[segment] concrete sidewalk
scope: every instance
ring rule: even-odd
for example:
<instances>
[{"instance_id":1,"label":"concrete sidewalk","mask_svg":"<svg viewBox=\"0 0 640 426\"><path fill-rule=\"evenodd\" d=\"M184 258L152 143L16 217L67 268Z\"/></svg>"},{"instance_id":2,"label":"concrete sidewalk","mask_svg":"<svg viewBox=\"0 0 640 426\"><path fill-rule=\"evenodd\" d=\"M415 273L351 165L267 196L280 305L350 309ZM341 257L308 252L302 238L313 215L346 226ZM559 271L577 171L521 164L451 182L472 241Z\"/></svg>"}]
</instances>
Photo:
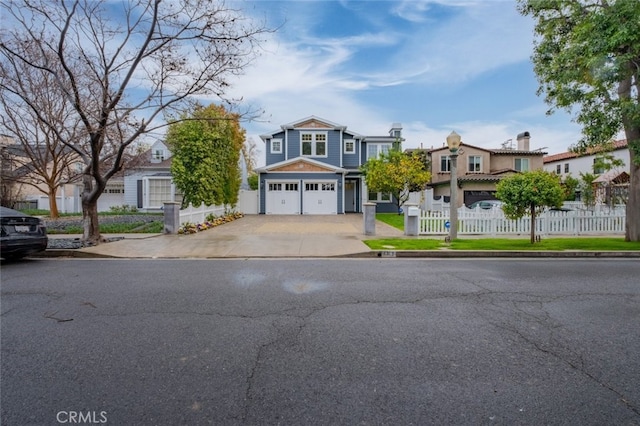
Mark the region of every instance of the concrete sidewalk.
<instances>
[{"instance_id":1,"label":"concrete sidewalk","mask_svg":"<svg viewBox=\"0 0 640 426\"><path fill-rule=\"evenodd\" d=\"M232 258L255 257L327 257L372 254L371 250L361 241L367 238L403 237L403 232L382 222L376 222L376 235L369 237L363 234L363 217L359 213L358 214L315 216L305 215L278 216L266 215L248 215L242 218L208 230L189 235L137 234L123 234L124 239L91 247L74 250L60 250L79 257L165 258Z\"/></svg>"},{"instance_id":2,"label":"concrete sidewalk","mask_svg":"<svg viewBox=\"0 0 640 426\"><path fill-rule=\"evenodd\" d=\"M362 257L423 257L438 258L479 257L623 257L640 257L640 251L611 252L607 251L469 251L451 250L415 251L396 251L392 249L386 252L370 249L363 241L367 239L390 238L405 238L403 232L380 221L376 221L376 235L364 236L363 216L359 214L321 216L301 215L248 215L242 218L208 230L189 235L135 234L121 234L124 239L91 247L69 250L48 250L42 255L52 256L135 258L283 258ZM52 236L50 238L71 237L68 235Z\"/></svg>"}]
</instances>

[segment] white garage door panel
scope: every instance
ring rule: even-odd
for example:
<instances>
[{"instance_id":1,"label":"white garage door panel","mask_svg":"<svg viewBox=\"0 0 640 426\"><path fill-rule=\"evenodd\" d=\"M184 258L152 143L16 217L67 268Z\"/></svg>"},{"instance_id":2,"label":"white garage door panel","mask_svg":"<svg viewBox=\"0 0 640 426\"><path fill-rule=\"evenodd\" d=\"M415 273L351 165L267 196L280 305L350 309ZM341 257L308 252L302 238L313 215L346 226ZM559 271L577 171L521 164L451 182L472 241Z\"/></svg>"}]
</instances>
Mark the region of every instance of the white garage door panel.
<instances>
[{"instance_id":1,"label":"white garage door panel","mask_svg":"<svg viewBox=\"0 0 640 426\"><path fill-rule=\"evenodd\" d=\"M265 202L266 214L300 214L300 201L299 182L269 182L267 186L267 192Z\"/></svg>"},{"instance_id":2,"label":"white garage door panel","mask_svg":"<svg viewBox=\"0 0 640 426\"><path fill-rule=\"evenodd\" d=\"M337 181L318 181L312 182L311 181L303 183L303 214L337 214Z\"/></svg>"}]
</instances>

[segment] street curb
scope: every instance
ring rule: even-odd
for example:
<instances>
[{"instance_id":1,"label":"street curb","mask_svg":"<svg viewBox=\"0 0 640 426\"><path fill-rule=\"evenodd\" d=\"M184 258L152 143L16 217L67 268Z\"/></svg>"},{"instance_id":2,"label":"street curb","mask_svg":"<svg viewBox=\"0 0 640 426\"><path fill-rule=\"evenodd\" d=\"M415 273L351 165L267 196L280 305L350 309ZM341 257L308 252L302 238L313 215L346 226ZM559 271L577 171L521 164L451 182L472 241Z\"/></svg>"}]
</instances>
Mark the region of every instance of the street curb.
<instances>
[{"instance_id":1,"label":"street curb","mask_svg":"<svg viewBox=\"0 0 640 426\"><path fill-rule=\"evenodd\" d=\"M301 256L292 258L365 258L371 259L380 258L511 258L640 258L640 251L474 251L440 250L392 251L373 251L339 255L315 256ZM34 254L29 257L38 258L54 258L63 257L88 259L93 258L128 259L146 259L151 257L121 257L96 253L85 252L80 249L47 249L46 251ZM237 256L229 257L222 256L220 257L205 257L209 259L226 259L249 258L274 259L278 256L259 256L255 257L247 256ZM182 259L179 257L158 257L153 259ZM281 256L286 259L293 256Z\"/></svg>"}]
</instances>

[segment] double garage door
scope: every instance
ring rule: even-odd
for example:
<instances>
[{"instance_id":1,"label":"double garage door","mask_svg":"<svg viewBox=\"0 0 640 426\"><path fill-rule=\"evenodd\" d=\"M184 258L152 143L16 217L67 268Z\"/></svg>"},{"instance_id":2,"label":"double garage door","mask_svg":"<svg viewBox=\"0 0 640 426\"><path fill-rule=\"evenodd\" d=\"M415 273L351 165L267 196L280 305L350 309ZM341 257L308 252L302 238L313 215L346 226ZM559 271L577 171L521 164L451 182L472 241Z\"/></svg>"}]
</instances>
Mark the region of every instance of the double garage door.
<instances>
[{"instance_id":1,"label":"double garage door","mask_svg":"<svg viewBox=\"0 0 640 426\"><path fill-rule=\"evenodd\" d=\"M337 214L337 181L333 180L329 181L325 180L321 181L267 181L265 199L266 214Z\"/></svg>"}]
</instances>

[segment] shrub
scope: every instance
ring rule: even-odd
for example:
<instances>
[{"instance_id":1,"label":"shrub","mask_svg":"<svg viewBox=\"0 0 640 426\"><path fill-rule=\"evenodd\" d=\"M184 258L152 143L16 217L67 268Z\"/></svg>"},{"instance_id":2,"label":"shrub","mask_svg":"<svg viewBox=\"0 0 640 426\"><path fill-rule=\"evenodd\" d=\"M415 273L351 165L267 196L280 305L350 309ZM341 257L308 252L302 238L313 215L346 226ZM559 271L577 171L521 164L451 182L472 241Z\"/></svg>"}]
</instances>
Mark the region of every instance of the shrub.
<instances>
[{"instance_id":1,"label":"shrub","mask_svg":"<svg viewBox=\"0 0 640 426\"><path fill-rule=\"evenodd\" d=\"M137 213L138 211L137 207L130 205L122 205L118 206L111 206L110 208L110 212L116 214L122 214Z\"/></svg>"}]
</instances>

